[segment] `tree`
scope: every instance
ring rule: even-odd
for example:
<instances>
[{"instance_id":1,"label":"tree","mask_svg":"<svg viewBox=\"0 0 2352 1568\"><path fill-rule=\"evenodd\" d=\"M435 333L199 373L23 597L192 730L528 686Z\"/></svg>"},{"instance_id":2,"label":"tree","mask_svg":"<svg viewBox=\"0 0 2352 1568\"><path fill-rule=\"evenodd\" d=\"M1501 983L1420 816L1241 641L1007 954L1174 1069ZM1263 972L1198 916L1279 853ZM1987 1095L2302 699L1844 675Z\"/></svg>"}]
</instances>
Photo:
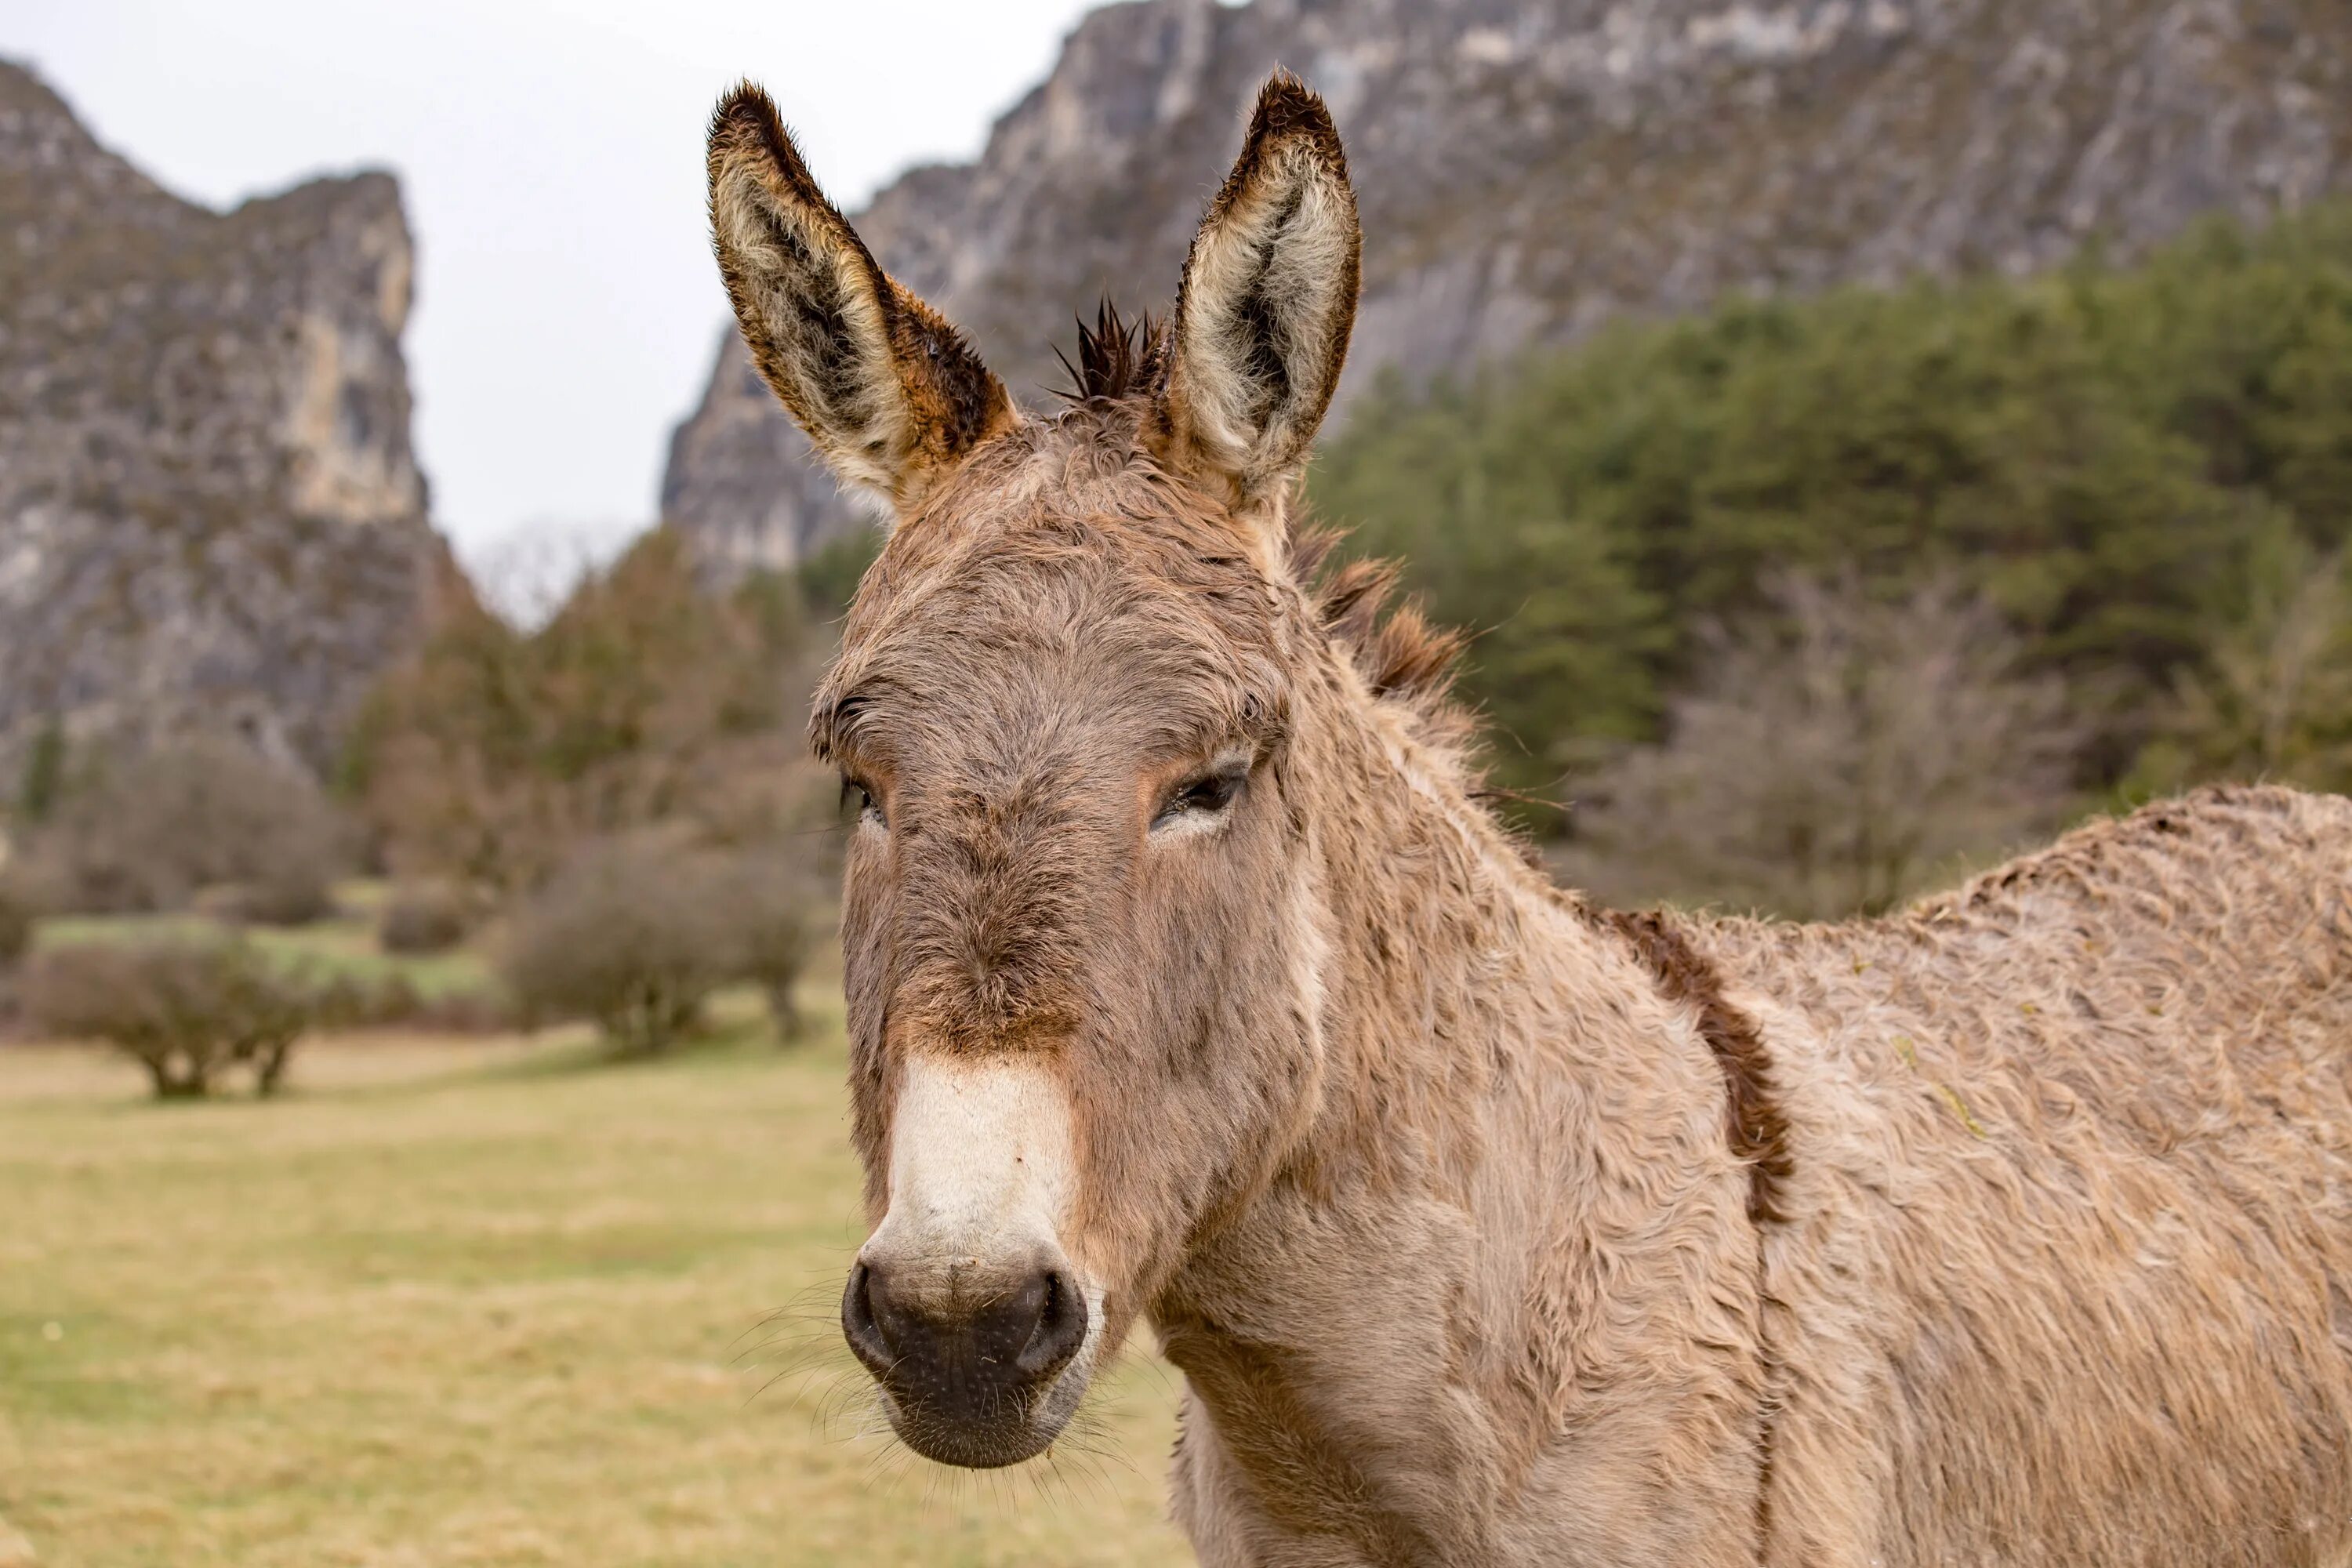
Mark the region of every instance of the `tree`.
<instances>
[{"instance_id":1,"label":"tree","mask_svg":"<svg viewBox=\"0 0 2352 1568\"><path fill-rule=\"evenodd\" d=\"M91 751L29 840L26 874L50 908L86 912L150 911L183 909L207 892L230 914L269 923L301 923L331 910L331 882L346 860L344 823L311 777L231 736L194 732L145 748Z\"/></svg>"},{"instance_id":2,"label":"tree","mask_svg":"<svg viewBox=\"0 0 2352 1568\"><path fill-rule=\"evenodd\" d=\"M2347 595L2347 550L2322 554L2290 528L2275 521L2250 546L2242 613L2217 628L2203 661L2179 672L2157 739L2142 760L2134 784L2149 794L2199 779L2275 780L2340 792L2352 787L2352 595Z\"/></svg>"},{"instance_id":3,"label":"tree","mask_svg":"<svg viewBox=\"0 0 2352 1568\"><path fill-rule=\"evenodd\" d=\"M815 647L797 602L761 579L718 595L698 581L680 540L656 530L604 573L589 575L546 626L526 636L478 608L458 614L413 661L381 682L353 733L344 776L396 873L517 893L539 887L576 845L660 822L686 821L704 836L745 842L804 825L823 788L798 731L798 697L813 684Z\"/></svg>"},{"instance_id":4,"label":"tree","mask_svg":"<svg viewBox=\"0 0 2352 1568\"><path fill-rule=\"evenodd\" d=\"M2257 231L2215 220L2126 268L2091 256L2058 274L1835 289L1802 299L1734 299L1683 321L1619 322L1570 347L1533 353L1464 384L1376 384L1316 464L1309 489L1324 518L1354 530L1357 549L1400 557L1435 616L1474 632L1464 689L1497 723L1500 783L1541 790L1563 764L1661 733L1674 697L1702 679L1712 652L1703 630L1767 612L1762 585L1774 571L1854 574L1874 594L1895 599L1939 581L1988 598L2017 637L2023 667L2064 677L2082 720L2081 784L2115 786L2160 727L2180 675L2204 667L2219 627L2242 614L2229 588L2249 537L2275 519L2324 556L2352 538L2352 203L2284 216Z\"/></svg>"},{"instance_id":5,"label":"tree","mask_svg":"<svg viewBox=\"0 0 2352 1568\"><path fill-rule=\"evenodd\" d=\"M1872 597L1852 574L1831 582L1785 575L1767 584L1765 612L1733 632L1706 631L1696 687L1671 705L1664 743L1636 749L1597 774L1591 786L1588 852L1609 892L1702 898L1810 918L1882 910L1916 889L1924 874L1957 858L1990 852L2053 825L2072 798L2066 782L2078 736L2055 677L2020 673L2022 647L1986 601L1942 582L1892 602Z\"/></svg>"},{"instance_id":6,"label":"tree","mask_svg":"<svg viewBox=\"0 0 2352 1568\"><path fill-rule=\"evenodd\" d=\"M201 1098L209 1092L219 1071L235 1063L251 1066L259 1096L275 1094L294 1047L312 1021L313 1001L299 979L277 973L251 944L240 939L183 939L121 943L92 942L55 948L37 955L26 982L26 1008L37 1026L56 1037L103 1040L136 1058L147 1069L157 1099Z\"/></svg>"}]
</instances>

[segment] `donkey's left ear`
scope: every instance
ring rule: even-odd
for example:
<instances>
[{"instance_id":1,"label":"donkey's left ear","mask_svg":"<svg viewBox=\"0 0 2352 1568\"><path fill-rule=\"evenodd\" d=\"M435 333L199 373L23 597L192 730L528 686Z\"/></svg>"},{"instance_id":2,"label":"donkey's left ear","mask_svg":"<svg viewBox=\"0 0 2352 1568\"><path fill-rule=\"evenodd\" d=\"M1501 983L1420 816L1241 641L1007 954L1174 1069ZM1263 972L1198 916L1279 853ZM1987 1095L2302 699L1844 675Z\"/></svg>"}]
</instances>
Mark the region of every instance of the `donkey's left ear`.
<instances>
[{"instance_id":1,"label":"donkey's left ear","mask_svg":"<svg viewBox=\"0 0 2352 1568\"><path fill-rule=\"evenodd\" d=\"M1004 389L951 324L885 273L856 233L816 185L766 94L746 82L720 102L710 125L708 156L710 213L717 257L735 312L757 368L842 480L877 492L902 512L915 505L935 479L972 447L1012 425L1015 416Z\"/></svg>"},{"instance_id":2,"label":"donkey's left ear","mask_svg":"<svg viewBox=\"0 0 2352 1568\"><path fill-rule=\"evenodd\" d=\"M1261 89L1240 157L1207 212L1187 257L1171 341L1160 416L1171 458L1181 468L1225 480L1244 506L1276 499L1301 468L1340 376L1359 298L1360 237L1356 205L1339 138L1321 100L1289 73L1278 71Z\"/></svg>"}]
</instances>

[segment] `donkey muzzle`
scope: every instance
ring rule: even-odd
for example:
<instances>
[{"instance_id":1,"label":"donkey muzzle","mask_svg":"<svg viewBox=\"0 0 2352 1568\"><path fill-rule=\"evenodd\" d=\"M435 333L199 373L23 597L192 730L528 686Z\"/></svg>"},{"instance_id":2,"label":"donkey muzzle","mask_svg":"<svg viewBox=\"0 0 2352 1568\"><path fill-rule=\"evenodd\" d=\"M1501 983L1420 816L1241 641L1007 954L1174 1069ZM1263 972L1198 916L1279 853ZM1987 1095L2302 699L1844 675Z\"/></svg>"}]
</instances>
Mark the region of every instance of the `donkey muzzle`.
<instances>
[{"instance_id":1,"label":"donkey muzzle","mask_svg":"<svg viewBox=\"0 0 2352 1568\"><path fill-rule=\"evenodd\" d=\"M861 1258L849 1277L841 1310L845 1334L852 1351L882 1386L899 1436L920 1453L942 1463L989 1468L1026 1460L1050 1444L1069 1414L1054 1396L1087 1342L1090 1316L1084 1294L1070 1270L1055 1258L1007 1277L978 1281L958 1271Z\"/></svg>"}]
</instances>

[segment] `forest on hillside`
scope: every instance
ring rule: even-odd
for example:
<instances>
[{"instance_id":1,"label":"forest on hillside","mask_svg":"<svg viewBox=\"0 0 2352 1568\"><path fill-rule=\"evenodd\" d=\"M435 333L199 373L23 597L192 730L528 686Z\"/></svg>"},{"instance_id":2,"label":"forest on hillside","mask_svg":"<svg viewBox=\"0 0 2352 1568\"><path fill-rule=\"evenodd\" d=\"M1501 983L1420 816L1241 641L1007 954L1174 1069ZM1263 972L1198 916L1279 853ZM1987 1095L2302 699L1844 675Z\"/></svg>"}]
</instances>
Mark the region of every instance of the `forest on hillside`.
<instances>
[{"instance_id":1,"label":"forest on hillside","mask_svg":"<svg viewBox=\"0 0 2352 1568\"><path fill-rule=\"evenodd\" d=\"M1434 616L1474 632L1462 689L1490 720L1493 777L1530 830L1564 844L1566 868L1625 896L1675 896L1817 914L1884 905L2084 814L2212 778L2273 778L2336 790L2352 784L2352 636L2345 570L2352 527L2352 208L2332 204L2254 230L2214 220L2129 267L2090 255L2061 272L1729 302L1688 320L1621 322L1577 348L1419 390L1384 381L1326 446L1311 478L1314 509L1360 552L1399 558Z\"/></svg>"}]
</instances>

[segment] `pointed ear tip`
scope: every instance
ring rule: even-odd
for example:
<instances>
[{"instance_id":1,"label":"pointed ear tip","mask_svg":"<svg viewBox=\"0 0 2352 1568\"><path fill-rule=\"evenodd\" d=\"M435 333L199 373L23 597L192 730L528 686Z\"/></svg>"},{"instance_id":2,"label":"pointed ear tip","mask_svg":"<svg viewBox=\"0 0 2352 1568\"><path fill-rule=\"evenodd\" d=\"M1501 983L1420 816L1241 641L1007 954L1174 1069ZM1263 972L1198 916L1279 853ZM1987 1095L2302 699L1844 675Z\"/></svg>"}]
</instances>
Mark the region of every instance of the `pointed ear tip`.
<instances>
[{"instance_id":1,"label":"pointed ear tip","mask_svg":"<svg viewBox=\"0 0 2352 1568\"><path fill-rule=\"evenodd\" d=\"M1339 152L1340 145L1335 123L1322 98L1289 69L1277 67L1261 88L1252 117L1249 140L1301 136L1334 153Z\"/></svg>"},{"instance_id":2,"label":"pointed ear tip","mask_svg":"<svg viewBox=\"0 0 2352 1568\"><path fill-rule=\"evenodd\" d=\"M1330 118L1328 108L1321 97L1300 78L1286 68L1277 68L1264 83L1257 97L1260 114L1273 113L1328 122Z\"/></svg>"},{"instance_id":3,"label":"pointed ear tip","mask_svg":"<svg viewBox=\"0 0 2352 1568\"><path fill-rule=\"evenodd\" d=\"M772 100L761 87L747 79L741 79L719 100L712 115L713 124L735 122L755 123L776 117L776 110Z\"/></svg>"},{"instance_id":4,"label":"pointed ear tip","mask_svg":"<svg viewBox=\"0 0 2352 1568\"><path fill-rule=\"evenodd\" d=\"M748 138L757 142L790 142L774 102L761 88L746 78L722 96L713 110L708 134L712 144Z\"/></svg>"}]
</instances>

